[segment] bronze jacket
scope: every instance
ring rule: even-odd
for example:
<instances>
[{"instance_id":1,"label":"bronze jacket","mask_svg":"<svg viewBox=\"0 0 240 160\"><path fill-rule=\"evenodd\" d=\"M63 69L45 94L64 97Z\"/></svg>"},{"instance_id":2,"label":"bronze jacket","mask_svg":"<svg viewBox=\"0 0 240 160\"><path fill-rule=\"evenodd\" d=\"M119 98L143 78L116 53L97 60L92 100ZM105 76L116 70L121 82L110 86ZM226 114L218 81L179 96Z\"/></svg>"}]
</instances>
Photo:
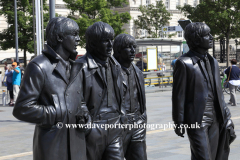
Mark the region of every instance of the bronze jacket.
<instances>
[{"instance_id":1,"label":"bronze jacket","mask_svg":"<svg viewBox=\"0 0 240 160\"><path fill-rule=\"evenodd\" d=\"M147 123L147 118L146 107L146 103L145 88L144 79L142 71L133 63L130 65L132 65L136 76L136 81L137 89L139 94L138 95L139 102L141 115L140 118L142 122ZM124 89L124 98L125 96L125 91L126 91L125 87L128 87L125 82L123 82L124 86L125 86ZM124 107L122 109L122 113L126 114L126 111Z\"/></svg>"},{"instance_id":2,"label":"bronze jacket","mask_svg":"<svg viewBox=\"0 0 240 160\"><path fill-rule=\"evenodd\" d=\"M201 124L208 94L207 80L206 75L207 77L207 71L203 68L204 62L199 58L190 50L189 52L179 57L175 64L173 75L173 79L172 102L172 117L175 124L183 123L184 124L194 124L196 123ZM220 111L216 113L221 116L220 122L222 122L226 119L230 119L231 115L229 110L225 103L220 80L218 61L208 54L207 55L211 65L213 76L215 83L215 100L216 98L215 106L218 111Z\"/></svg>"},{"instance_id":3,"label":"bronze jacket","mask_svg":"<svg viewBox=\"0 0 240 160\"><path fill-rule=\"evenodd\" d=\"M67 79L65 72L67 70L59 60L55 52L50 47L46 45L46 49L43 52L43 54L38 56L31 61L26 68L18 98L13 111L13 115L20 120L32 123L36 123L33 141L33 160L71 160L80 160L86 160L85 135L77 129L67 129L64 124L76 124L75 114L79 111L81 104L82 87L77 74L79 72L78 68L72 68L70 79ZM62 122L64 127L60 129L56 127L56 123Z\"/></svg>"},{"instance_id":4,"label":"bronze jacket","mask_svg":"<svg viewBox=\"0 0 240 160\"><path fill-rule=\"evenodd\" d=\"M83 92L83 98L88 108L88 109L92 116L92 119L95 120L95 116L98 115L98 111L99 111L102 104L103 98L104 93L107 93L107 86L106 86L102 76L101 71L97 64L90 54L86 53L84 56L79 59L75 61L74 67L78 66L82 66L82 68L80 72L81 78L82 76ZM109 56L109 61L112 65L112 71L113 85L118 105L120 106L117 110L119 114L123 114L125 113L121 113L121 107L124 105L123 100L124 100L123 93L123 76L121 72L121 67L120 65L112 55L110 58Z\"/></svg>"}]
</instances>

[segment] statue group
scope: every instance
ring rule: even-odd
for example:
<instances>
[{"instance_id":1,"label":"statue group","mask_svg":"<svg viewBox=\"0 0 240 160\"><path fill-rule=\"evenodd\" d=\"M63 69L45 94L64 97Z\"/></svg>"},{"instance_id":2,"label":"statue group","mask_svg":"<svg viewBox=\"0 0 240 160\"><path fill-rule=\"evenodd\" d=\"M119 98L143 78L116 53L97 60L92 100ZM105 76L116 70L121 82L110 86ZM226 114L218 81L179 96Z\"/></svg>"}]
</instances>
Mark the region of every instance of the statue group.
<instances>
[{"instance_id":1,"label":"statue group","mask_svg":"<svg viewBox=\"0 0 240 160\"><path fill-rule=\"evenodd\" d=\"M77 45L80 40L79 35L79 28L76 22L68 18L58 17L50 20L46 29L46 44L42 54L33 59L28 65L25 71L18 98L13 109L13 115L20 120L36 124L33 141L33 160L125 160L147 160L146 145L146 129L143 124L147 124L146 104L143 72L133 63L137 46L134 38L127 34L120 34L114 38L114 29L106 23L97 22L90 26L85 33L87 54L75 61ZM201 125L200 129L187 129L191 147L192 159L214 160L227 155L220 155L218 149L224 148L226 142L231 143L234 139L233 123L230 118L230 113L223 100L223 95L218 86L219 80L218 63L206 51L212 46L210 31L206 24L198 23L193 23L186 27L185 37L191 50L177 60L174 72L173 99L173 122L179 126L186 124L193 124L197 122ZM174 130L179 136L183 136L185 129L180 127ZM65 124L77 124L78 128L67 128ZM223 135L220 126L224 126L227 132ZM225 141L220 142L220 136L225 136ZM122 126L135 125L132 129ZM227 138L228 129L232 133ZM207 57L208 61L202 60Z\"/></svg>"},{"instance_id":2,"label":"statue group","mask_svg":"<svg viewBox=\"0 0 240 160\"><path fill-rule=\"evenodd\" d=\"M33 59L26 68L18 98L13 111L13 115L17 118L27 122L36 123L33 146L33 160L123 160L124 156L128 160L147 160L146 147L146 130L143 126L130 129L120 125L127 124L143 124L147 122L144 84L143 74L132 62L135 56L136 46L135 40L132 36L125 34L117 35L113 45L114 31L112 27L106 23L101 22L97 22L88 28L85 34L86 40L86 47L87 53L82 57L75 61L77 45L80 40L79 35L79 28L76 22L68 18L58 17L50 20L46 29L46 37L47 43L42 54ZM83 124L81 128L66 128L64 124ZM114 127L106 128L107 125L114 125ZM91 127L98 125L105 127ZM111 55L113 49L114 51L114 56Z\"/></svg>"}]
</instances>

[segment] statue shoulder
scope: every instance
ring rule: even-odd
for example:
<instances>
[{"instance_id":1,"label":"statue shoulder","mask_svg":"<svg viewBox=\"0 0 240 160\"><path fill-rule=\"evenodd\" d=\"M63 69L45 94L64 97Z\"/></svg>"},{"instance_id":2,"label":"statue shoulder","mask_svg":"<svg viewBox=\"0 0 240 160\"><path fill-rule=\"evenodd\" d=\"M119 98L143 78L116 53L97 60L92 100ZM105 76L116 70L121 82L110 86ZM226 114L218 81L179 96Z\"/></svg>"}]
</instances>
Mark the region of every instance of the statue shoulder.
<instances>
[{"instance_id":1,"label":"statue shoulder","mask_svg":"<svg viewBox=\"0 0 240 160\"><path fill-rule=\"evenodd\" d=\"M84 55L80 58L75 61L75 63L87 63L87 58L86 54Z\"/></svg>"}]
</instances>

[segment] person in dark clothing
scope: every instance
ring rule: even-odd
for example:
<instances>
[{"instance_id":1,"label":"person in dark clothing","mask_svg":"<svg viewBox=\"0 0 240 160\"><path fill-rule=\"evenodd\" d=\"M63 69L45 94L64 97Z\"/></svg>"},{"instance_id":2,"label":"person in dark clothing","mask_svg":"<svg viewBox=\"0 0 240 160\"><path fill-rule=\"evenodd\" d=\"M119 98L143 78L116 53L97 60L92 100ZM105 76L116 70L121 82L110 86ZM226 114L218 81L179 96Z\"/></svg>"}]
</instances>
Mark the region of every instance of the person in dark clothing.
<instances>
[{"instance_id":1,"label":"person in dark clothing","mask_svg":"<svg viewBox=\"0 0 240 160\"><path fill-rule=\"evenodd\" d=\"M228 67L225 71L226 76L227 74L227 79L229 79L229 85L230 93L230 97L229 104L233 105L231 106L236 106L237 104L236 91L238 87L240 84L240 77L239 79L240 73L240 69L236 66L237 62L237 60L236 59L232 59L231 62L232 66ZM230 72L230 76L229 74Z\"/></svg>"},{"instance_id":2,"label":"person in dark clothing","mask_svg":"<svg viewBox=\"0 0 240 160\"><path fill-rule=\"evenodd\" d=\"M9 106L14 106L13 101L13 88L12 79L13 73L13 69L11 65L8 65L7 68L7 72L6 70L5 75L7 78L6 79L7 89L9 92L10 97L10 101L9 104L8 102Z\"/></svg>"},{"instance_id":3,"label":"person in dark clothing","mask_svg":"<svg viewBox=\"0 0 240 160\"><path fill-rule=\"evenodd\" d=\"M146 128L144 128L143 125L147 123L146 108L145 93L144 80L142 72L140 70L133 62L135 56L136 46L136 42L134 38L130 35L126 34L120 34L115 38L113 47L114 53L113 55L120 64L121 64L122 72L124 76L127 88L125 95L125 107L121 109L126 115L128 119L128 124L141 124L142 126L138 128L134 128L130 130L125 131L123 139L123 143L124 153L126 160L147 160L146 145Z\"/></svg>"},{"instance_id":4,"label":"person in dark clothing","mask_svg":"<svg viewBox=\"0 0 240 160\"><path fill-rule=\"evenodd\" d=\"M142 71L144 71L145 70L146 72L147 68L147 63L144 62L140 56L138 63L137 61L136 66Z\"/></svg>"},{"instance_id":5,"label":"person in dark clothing","mask_svg":"<svg viewBox=\"0 0 240 160\"><path fill-rule=\"evenodd\" d=\"M182 138L185 132L184 124L188 124L187 131L191 148L191 160L215 160L219 153L218 149L220 132L226 121L230 123L231 130L234 132L233 127L234 126L231 120L231 114L225 103L220 80L218 61L212 57L207 51L212 47L213 38L210 33L210 29L206 24L199 22L188 24L185 29L185 34L184 36L190 49L190 51L178 58L175 64L173 75L172 107L172 115L174 123L176 124L175 133ZM195 124L195 128L190 128L193 124Z\"/></svg>"},{"instance_id":6,"label":"person in dark clothing","mask_svg":"<svg viewBox=\"0 0 240 160\"><path fill-rule=\"evenodd\" d=\"M21 74L21 78L23 78L24 68L21 64L22 63L17 62L18 67L20 68Z\"/></svg>"}]
</instances>

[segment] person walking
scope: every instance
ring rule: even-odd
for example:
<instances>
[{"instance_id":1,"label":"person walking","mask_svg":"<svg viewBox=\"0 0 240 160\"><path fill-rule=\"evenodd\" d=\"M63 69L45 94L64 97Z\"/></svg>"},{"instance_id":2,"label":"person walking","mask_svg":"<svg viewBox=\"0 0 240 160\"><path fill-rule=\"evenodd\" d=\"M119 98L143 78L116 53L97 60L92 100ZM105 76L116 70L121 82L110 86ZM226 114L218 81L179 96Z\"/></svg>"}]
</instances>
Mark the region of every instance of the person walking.
<instances>
[{"instance_id":1,"label":"person walking","mask_svg":"<svg viewBox=\"0 0 240 160\"><path fill-rule=\"evenodd\" d=\"M13 88L13 99L14 97L13 106L14 104L15 103L19 92L21 81L21 71L19 67L17 66L17 62L13 62L12 65L14 71L13 72L12 80Z\"/></svg>"},{"instance_id":2,"label":"person walking","mask_svg":"<svg viewBox=\"0 0 240 160\"><path fill-rule=\"evenodd\" d=\"M240 84L240 79L239 77L240 73L240 69L236 66L237 62L237 60L235 59L233 59L229 62L231 62L231 66L229 67L225 70L225 74L227 75L227 78L229 81L230 98L230 99L228 103L232 105L230 106L236 106L237 104L236 91L238 87Z\"/></svg>"},{"instance_id":3,"label":"person walking","mask_svg":"<svg viewBox=\"0 0 240 160\"><path fill-rule=\"evenodd\" d=\"M6 81L7 89L9 92L10 97L10 101L9 104L8 102L9 106L14 106L13 101L13 87L12 83L13 69L11 65L7 65L7 69L5 73ZM4 77L3 82L5 79Z\"/></svg>"}]
</instances>

